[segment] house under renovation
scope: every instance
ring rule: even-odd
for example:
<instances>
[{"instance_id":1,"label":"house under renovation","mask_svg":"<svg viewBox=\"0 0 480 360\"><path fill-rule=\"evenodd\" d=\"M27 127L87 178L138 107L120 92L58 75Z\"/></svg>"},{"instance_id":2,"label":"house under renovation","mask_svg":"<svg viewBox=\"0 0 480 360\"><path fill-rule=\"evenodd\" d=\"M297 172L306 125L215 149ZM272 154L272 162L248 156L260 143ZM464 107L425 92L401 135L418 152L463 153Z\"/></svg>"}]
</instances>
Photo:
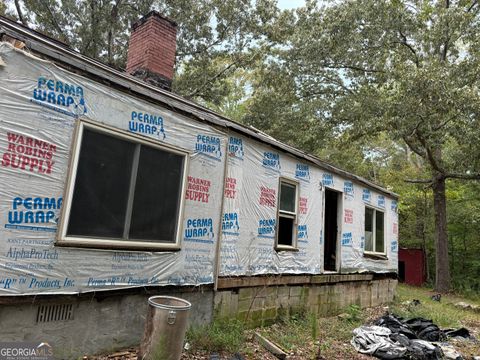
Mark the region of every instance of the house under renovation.
<instances>
[{"instance_id":1,"label":"house under renovation","mask_svg":"<svg viewBox=\"0 0 480 360\"><path fill-rule=\"evenodd\" d=\"M153 11L133 25L126 72L118 71L83 55L54 40L4 18L0 18L0 222L0 336L3 341L43 341L51 344L59 357L68 358L139 344L142 335L148 296L165 293L192 301L190 323L206 323L216 316L237 317L256 324L267 324L283 313L306 309L320 314L333 313L355 303L365 307L392 300L396 284L398 240L397 194L280 142L255 129L238 124L169 91L175 63L176 24Z\"/></svg>"}]
</instances>

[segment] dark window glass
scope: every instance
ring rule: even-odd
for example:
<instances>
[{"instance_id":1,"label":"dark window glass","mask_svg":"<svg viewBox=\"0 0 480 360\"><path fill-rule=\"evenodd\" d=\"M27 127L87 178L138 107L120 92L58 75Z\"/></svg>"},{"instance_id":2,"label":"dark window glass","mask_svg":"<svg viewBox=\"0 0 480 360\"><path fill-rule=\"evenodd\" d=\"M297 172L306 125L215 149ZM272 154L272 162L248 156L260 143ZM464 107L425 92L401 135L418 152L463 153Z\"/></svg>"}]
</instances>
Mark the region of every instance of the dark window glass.
<instances>
[{"instance_id":1,"label":"dark window glass","mask_svg":"<svg viewBox=\"0 0 480 360\"><path fill-rule=\"evenodd\" d=\"M374 210L370 208L365 208L365 250L368 251L374 251L373 244L373 218Z\"/></svg>"},{"instance_id":2,"label":"dark window glass","mask_svg":"<svg viewBox=\"0 0 480 360\"><path fill-rule=\"evenodd\" d=\"M282 211L295 212L296 210L296 187L297 186L286 183L281 183L280 197L280 210Z\"/></svg>"},{"instance_id":3,"label":"dark window glass","mask_svg":"<svg viewBox=\"0 0 480 360\"><path fill-rule=\"evenodd\" d=\"M156 240L164 242L175 242L176 227L179 214L183 166L183 156L178 155L150 147L142 146L140 152L139 164L137 174L129 238L143 240Z\"/></svg>"},{"instance_id":4,"label":"dark window glass","mask_svg":"<svg viewBox=\"0 0 480 360\"><path fill-rule=\"evenodd\" d=\"M70 213L67 236L73 236L127 240L153 241L175 243L176 239L176 230L179 219L185 157L180 155L131 141L104 134L84 128Z\"/></svg>"},{"instance_id":5,"label":"dark window glass","mask_svg":"<svg viewBox=\"0 0 480 360\"><path fill-rule=\"evenodd\" d=\"M375 232L376 232L375 237L376 246L375 251L381 253L385 252L384 251L384 215L381 211L376 211L376 215L375 226L376 227Z\"/></svg>"},{"instance_id":6,"label":"dark window glass","mask_svg":"<svg viewBox=\"0 0 480 360\"><path fill-rule=\"evenodd\" d=\"M66 235L105 237L110 238L121 238L123 234L131 173L132 163L135 144L110 136L84 129L70 213L70 218Z\"/></svg>"},{"instance_id":7,"label":"dark window glass","mask_svg":"<svg viewBox=\"0 0 480 360\"><path fill-rule=\"evenodd\" d=\"M278 231L278 245L284 245L293 246L294 228L294 219L280 216L279 218Z\"/></svg>"},{"instance_id":8,"label":"dark window glass","mask_svg":"<svg viewBox=\"0 0 480 360\"><path fill-rule=\"evenodd\" d=\"M384 213L367 207L365 210L365 250L380 253L384 253L385 249L384 244Z\"/></svg>"}]
</instances>

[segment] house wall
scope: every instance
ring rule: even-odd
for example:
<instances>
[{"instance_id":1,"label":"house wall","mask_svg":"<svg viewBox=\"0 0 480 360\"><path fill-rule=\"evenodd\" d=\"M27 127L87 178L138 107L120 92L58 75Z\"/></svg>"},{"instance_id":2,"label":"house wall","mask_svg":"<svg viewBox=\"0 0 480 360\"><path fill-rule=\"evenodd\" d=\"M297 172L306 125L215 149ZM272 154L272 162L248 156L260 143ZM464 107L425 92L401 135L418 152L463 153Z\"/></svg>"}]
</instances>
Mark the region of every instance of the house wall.
<instances>
[{"instance_id":1,"label":"house wall","mask_svg":"<svg viewBox=\"0 0 480 360\"><path fill-rule=\"evenodd\" d=\"M3 266L0 282L0 295L51 294L69 294L129 287L213 284L215 249L218 236L223 188L223 179L226 143L226 136L210 126L190 120L174 112L151 104L64 70L52 63L27 54L5 43L0 43L0 55L7 66L0 67L0 178L3 194L0 198L0 262ZM140 135L161 144L170 145L188 152L188 167L183 216L181 220L181 251L153 252L71 248L56 246L57 228L70 164L75 128L80 118ZM48 96L69 98L57 87L65 84L73 85L79 94L71 96L72 104L66 105L35 99L46 91ZM19 153L38 149L34 144L30 146L25 142L41 140L41 144L52 149L46 158ZM148 122L139 121L139 114L149 114L157 118L155 132L145 133ZM196 181L205 180L206 186L196 191ZM39 160L43 161L43 167L31 165ZM144 125L144 132L140 132L140 125Z\"/></svg>"},{"instance_id":2,"label":"house wall","mask_svg":"<svg viewBox=\"0 0 480 360\"><path fill-rule=\"evenodd\" d=\"M223 222L221 238L221 257L220 276L244 276L268 274L319 274L324 272L323 249L324 245L323 226L325 207L325 189L331 189L338 192L340 200L338 231L337 254L340 258L337 268L340 272L347 273L360 271L393 272L397 271L398 247L398 217L396 200L302 161L288 154L274 150L254 140L239 136L230 135L227 167ZM280 178L291 180L298 183L300 203L297 221L298 251L275 251L275 226L268 226L277 221L277 213ZM373 259L364 256L365 206L373 207L385 213L385 259Z\"/></svg>"}]
</instances>

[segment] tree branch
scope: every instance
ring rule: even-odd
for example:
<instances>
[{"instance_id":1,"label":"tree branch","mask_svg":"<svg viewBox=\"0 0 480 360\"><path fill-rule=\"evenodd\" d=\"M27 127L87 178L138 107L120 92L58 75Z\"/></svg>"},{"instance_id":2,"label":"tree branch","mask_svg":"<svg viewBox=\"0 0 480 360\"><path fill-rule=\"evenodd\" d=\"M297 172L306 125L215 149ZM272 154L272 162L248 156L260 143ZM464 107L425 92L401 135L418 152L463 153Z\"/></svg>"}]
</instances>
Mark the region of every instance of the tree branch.
<instances>
[{"instance_id":1,"label":"tree branch","mask_svg":"<svg viewBox=\"0 0 480 360\"><path fill-rule=\"evenodd\" d=\"M341 64L336 65L334 64L321 64L322 67L333 69L347 69L364 72L367 73L384 73L384 71L383 70L371 69L366 69L355 65Z\"/></svg>"},{"instance_id":2,"label":"tree branch","mask_svg":"<svg viewBox=\"0 0 480 360\"><path fill-rule=\"evenodd\" d=\"M478 1L476 0L474 0L467 10L467 13L471 12L471 11L475 6L476 4L477 6Z\"/></svg>"},{"instance_id":3,"label":"tree branch","mask_svg":"<svg viewBox=\"0 0 480 360\"><path fill-rule=\"evenodd\" d=\"M412 142L407 136L403 136L403 139L408 146L412 151L418 155L423 158L427 158L426 157L425 151L423 151Z\"/></svg>"},{"instance_id":4,"label":"tree branch","mask_svg":"<svg viewBox=\"0 0 480 360\"><path fill-rule=\"evenodd\" d=\"M453 173L447 173L446 175L445 173L445 178L450 178L468 180L480 180L480 173L469 174Z\"/></svg>"},{"instance_id":5,"label":"tree branch","mask_svg":"<svg viewBox=\"0 0 480 360\"><path fill-rule=\"evenodd\" d=\"M414 62L416 64L417 68L420 67L419 60L418 56L416 51L411 44L408 43L408 41L407 37L403 34L401 30L399 30L399 33L401 37L401 41L399 43L407 47L414 56L415 57Z\"/></svg>"},{"instance_id":6,"label":"tree branch","mask_svg":"<svg viewBox=\"0 0 480 360\"><path fill-rule=\"evenodd\" d=\"M444 169L441 168L437 160L433 154L432 150L419 130L417 128L416 134L418 139L426 151L427 158L429 162L433 169L442 174L446 174L445 173Z\"/></svg>"},{"instance_id":7,"label":"tree branch","mask_svg":"<svg viewBox=\"0 0 480 360\"><path fill-rule=\"evenodd\" d=\"M22 23L24 25L28 27L28 24L26 20L23 15L21 8L21 6L19 2L19 0L15 0L14 2L17 13L19 19Z\"/></svg>"},{"instance_id":8,"label":"tree branch","mask_svg":"<svg viewBox=\"0 0 480 360\"><path fill-rule=\"evenodd\" d=\"M207 80L200 86L188 94L187 97L193 97L199 94L201 90L202 90L213 81L219 78L231 68L241 62L240 60L236 60L228 65L216 74ZM254 54L250 60L252 60L255 56L255 54Z\"/></svg>"},{"instance_id":9,"label":"tree branch","mask_svg":"<svg viewBox=\"0 0 480 360\"><path fill-rule=\"evenodd\" d=\"M343 90L347 93L354 96L355 92L354 91L343 84L341 80L336 79L326 75L322 75L323 79L327 81L332 85L337 87ZM305 93L305 95L300 96L300 99L304 100L309 99L318 95L324 94L323 93L323 91L319 90L317 91L310 91Z\"/></svg>"},{"instance_id":10,"label":"tree branch","mask_svg":"<svg viewBox=\"0 0 480 360\"><path fill-rule=\"evenodd\" d=\"M404 179L404 182L408 183L425 184L432 184L432 179Z\"/></svg>"},{"instance_id":11,"label":"tree branch","mask_svg":"<svg viewBox=\"0 0 480 360\"><path fill-rule=\"evenodd\" d=\"M225 40L226 36L226 34L231 27L231 26L230 22L217 37L217 39L203 47L203 48L188 52L178 52L177 55L180 58L197 55L201 53L207 52L209 49L217 45L218 45Z\"/></svg>"},{"instance_id":12,"label":"tree branch","mask_svg":"<svg viewBox=\"0 0 480 360\"><path fill-rule=\"evenodd\" d=\"M63 38L63 42L67 44L67 45L71 45L70 44L68 37L61 28L56 19L54 14L46 2L43 2L44 6L50 15L50 16L52 23L52 24L57 31L62 37Z\"/></svg>"},{"instance_id":13,"label":"tree branch","mask_svg":"<svg viewBox=\"0 0 480 360\"><path fill-rule=\"evenodd\" d=\"M448 119L434 127L433 128L434 131L437 131L441 129L446 126L449 122L453 121L456 117L452 117Z\"/></svg>"}]
</instances>

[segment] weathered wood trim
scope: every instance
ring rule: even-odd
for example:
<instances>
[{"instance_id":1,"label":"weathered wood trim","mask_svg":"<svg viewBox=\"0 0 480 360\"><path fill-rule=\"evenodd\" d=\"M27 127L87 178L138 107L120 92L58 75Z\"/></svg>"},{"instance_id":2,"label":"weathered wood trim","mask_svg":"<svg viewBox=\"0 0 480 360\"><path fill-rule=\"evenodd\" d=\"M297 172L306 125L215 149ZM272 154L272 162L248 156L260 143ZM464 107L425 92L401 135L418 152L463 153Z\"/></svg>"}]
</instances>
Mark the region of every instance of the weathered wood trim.
<instances>
[{"instance_id":1,"label":"weathered wood trim","mask_svg":"<svg viewBox=\"0 0 480 360\"><path fill-rule=\"evenodd\" d=\"M297 285L320 284L332 284L342 282L369 281L374 280L374 274L369 273L367 274L332 274L310 275L278 275L256 276L221 277L218 280L218 289L224 289L248 287L270 286L287 285Z\"/></svg>"},{"instance_id":2,"label":"weathered wood trim","mask_svg":"<svg viewBox=\"0 0 480 360\"><path fill-rule=\"evenodd\" d=\"M76 294L27 295L12 295L0 296L0 305L10 305L29 304L36 305L40 303L63 303L76 302L80 300L91 300L102 301L108 298L122 297L129 295L143 295L147 296L160 295L172 295L184 293L205 292L213 292L213 284L207 284L209 285L191 286L175 286L177 285L161 286L136 287L112 290L95 291Z\"/></svg>"}]
</instances>

